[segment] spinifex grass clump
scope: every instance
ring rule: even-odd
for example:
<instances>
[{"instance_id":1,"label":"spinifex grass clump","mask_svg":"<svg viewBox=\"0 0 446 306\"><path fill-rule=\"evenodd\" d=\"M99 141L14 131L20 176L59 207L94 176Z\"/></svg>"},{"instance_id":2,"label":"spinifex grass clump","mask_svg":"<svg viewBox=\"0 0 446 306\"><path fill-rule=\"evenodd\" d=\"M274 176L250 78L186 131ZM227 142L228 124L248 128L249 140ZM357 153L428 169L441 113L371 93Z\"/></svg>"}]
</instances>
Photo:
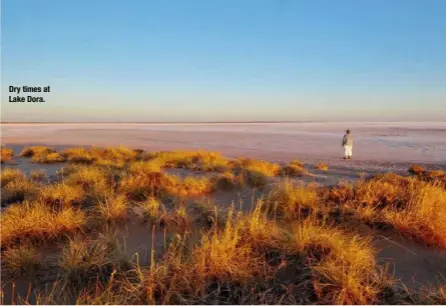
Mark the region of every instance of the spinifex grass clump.
<instances>
[{"instance_id":1,"label":"spinifex grass clump","mask_svg":"<svg viewBox=\"0 0 446 306\"><path fill-rule=\"evenodd\" d=\"M35 271L44 265L43 259L37 248L29 244L22 244L15 247L9 248L2 253L2 260L6 267L8 273L14 275L20 275L24 274L28 276L34 274Z\"/></svg>"},{"instance_id":2,"label":"spinifex grass clump","mask_svg":"<svg viewBox=\"0 0 446 306\"><path fill-rule=\"evenodd\" d=\"M65 208L58 211L53 210L46 204L38 201L36 202L26 202L9 206L6 210L2 212L1 219L2 230L1 241L3 246L10 244L18 239L23 240L32 239L44 239L42 240L53 239L67 233L73 232L86 224L86 216L82 211L72 208Z\"/></svg>"},{"instance_id":3,"label":"spinifex grass clump","mask_svg":"<svg viewBox=\"0 0 446 306\"><path fill-rule=\"evenodd\" d=\"M2 176L2 183L7 182L2 189L2 196L1 203L11 203L24 201L26 199L30 200L35 198L37 194L37 186L35 183L20 175L20 171L15 173L7 173L5 177Z\"/></svg>"},{"instance_id":4,"label":"spinifex grass clump","mask_svg":"<svg viewBox=\"0 0 446 306\"><path fill-rule=\"evenodd\" d=\"M10 182L26 179L26 177L24 173L18 169L6 168L1 171L0 177L1 183L1 187L4 187Z\"/></svg>"},{"instance_id":5,"label":"spinifex grass clump","mask_svg":"<svg viewBox=\"0 0 446 306\"><path fill-rule=\"evenodd\" d=\"M293 184L288 181L286 181L274 189L269 196L267 200L267 210L275 216L282 218L291 220L306 216L311 212L317 210L319 199L315 188L311 186L305 186L302 184Z\"/></svg>"},{"instance_id":6,"label":"spinifex grass clump","mask_svg":"<svg viewBox=\"0 0 446 306\"><path fill-rule=\"evenodd\" d=\"M323 171L328 171L328 166L326 164L322 162L318 162L315 167L316 167L316 169Z\"/></svg>"},{"instance_id":7,"label":"spinifex grass clump","mask_svg":"<svg viewBox=\"0 0 446 306\"><path fill-rule=\"evenodd\" d=\"M122 270L129 269L131 266L123 251L117 241L110 240L111 237L100 235L97 239L91 240L86 237L76 236L68 241L68 245L63 249L59 264L64 280L73 286L86 287L99 281L101 283L107 281L113 274Z\"/></svg>"},{"instance_id":8,"label":"spinifex grass clump","mask_svg":"<svg viewBox=\"0 0 446 306\"><path fill-rule=\"evenodd\" d=\"M186 257L181 238L171 245L163 260L151 266L143 280L145 297L140 303L163 304L191 303L210 304L278 304L282 301L292 304L312 304L316 303L331 304L367 304L380 302L380 293L391 284L376 267L374 250L370 246L370 241L313 221L293 224L289 227L281 227L277 222L269 221L258 206L251 215L234 217L230 212L223 230L212 230L203 236L200 243Z\"/></svg>"},{"instance_id":9,"label":"spinifex grass clump","mask_svg":"<svg viewBox=\"0 0 446 306\"><path fill-rule=\"evenodd\" d=\"M20 156L25 157L32 157L42 155L46 155L51 153L55 153L55 150L47 147L41 146L34 146L32 147L25 148L20 152Z\"/></svg>"},{"instance_id":10,"label":"spinifex grass clump","mask_svg":"<svg viewBox=\"0 0 446 306\"><path fill-rule=\"evenodd\" d=\"M82 188L88 195L93 196L103 195L103 194L107 193L114 184L112 173L106 169L100 167L94 166L78 166L68 174L65 180L65 184L73 186L78 186Z\"/></svg>"},{"instance_id":11,"label":"spinifex grass clump","mask_svg":"<svg viewBox=\"0 0 446 306\"><path fill-rule=\"evenodd\" d=\"M127 217L127 211L129 203L125 195L121 194L110 193L104 196L102 200L101 199L97 205L97 208L100 214L104 219L108 220L112 220L123 219Z\"/></svg>"},{"instance_id":12,"label":"spinifex grass clump","mask_svg":"<svg viewBox=\"0 0 446 306\"><path fill-rule=\"evenodd\" d=\"M228 171L213 177L211 179L214 185L214 188L218 190L230 190L241 187L242 181L242 179L240 175L236 175L233 173Z\"/></svg>"},{"instance_id":13,"label":"spinifex grass clump","mask_svg":"<svg viewBox=\"0 0 446 306\"><path fill-rule=\"evenodd\" d=\"M300 176L309 175L309 172L304 168L304 164L298 160L294 160L287 164L288 165L283 165L280 170L280 175L287 176Z\"/></svg>"},{"instance_id":14,"label":"spinifex grass clump","mask_svg":"<svg viewBox=\"0 0 446 306\"><path fill-rule=\"evenodd\" d=\"M271 163L266 161L250 159L248 158L241 158L239 159L243 168L250 171L260 173L268 177L278 175L280 172L280 165L275 163Z\"/></svg>"},{"instance_id":15,"label":"spinifex grass clump","mask_svg":"<svg viewBox=\"0 0 446 306\"><path fill-rule=\"evenodd\" d=\"M58 153L54 152L52 153L47 153L37 154L33 155L32 160L32 161L36 163L49 164L65 162L66 160L63 156Z\"/></svg>"},{"instance_id":16,"label":"spinifex grass clump","mask_svg":"<svg viewBox=\"0 0 446 306\"><path fill-rule=\"evenodd\" d=\"M1 155L0 160L1 164L2 164L10 160L13 156L13 150L8 148L2 147L0 148L1 152Z\"/></svg>"},{"instance_id":17,"label":"spinifex grass clump","mask_svg":"<svg viewBox=\"0 0 446 306\"><path fill-rule=\"evenodd\" d=\"M435 184L422 181L416 177L405 178L392 174L387 174L378 176L369 180L359 182L349 188L345 187L336 188L330 194L329 199L335 200L342 198L339 202L355 208L358 217L372 224L385 224L396 229L406 235L429 245L433 245L446 248L446 190Z\"/></svg>"},{"instance_id":18,"label":"spinifex grass clump","mask_svg":"<svg viewBox=\"0 0 446 306\"><path fill-rule=\"evenodd\" d=\"M181 168L185 168L193 170L210 171L219 171L221 172L229 170L231 168L231 164L229 160L225 158L219 153L214 152L196 151L174 151L170 152L159 152L154 155L153 159L161 163L164 167Z\"/></svg>"},{"instance_id":19,"label":"spinifex grass clump","mask_svg":"<svg viewBox=\"0 0 446 306\"><path fill-rule=\"evenodd\" d=\"M74 205L81 205L86 197L84 190L79 186L73 186L67 185L63 183L58 183L60 184L50 185L45 187L40 190L40 194L39 196L41 201L50 205L54 205L58 207L64 207L68 208Z\"/></svg>"}]
</instances>

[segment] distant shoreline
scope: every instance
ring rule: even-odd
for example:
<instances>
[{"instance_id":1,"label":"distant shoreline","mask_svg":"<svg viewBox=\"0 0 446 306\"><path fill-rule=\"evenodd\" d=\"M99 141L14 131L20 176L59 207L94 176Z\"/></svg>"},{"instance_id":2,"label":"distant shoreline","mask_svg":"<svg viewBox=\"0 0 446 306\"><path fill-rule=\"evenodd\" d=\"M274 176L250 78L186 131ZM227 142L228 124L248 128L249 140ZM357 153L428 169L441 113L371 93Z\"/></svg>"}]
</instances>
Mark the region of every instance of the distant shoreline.
<instances>
[{"instance_id":1,"label":"distant shoreline","mask_svg":"<svg viewBox=\"0 0 446 306\"><path fill-rule=\"evenodd\" d=\"M376 123L430 123L444 123L445 121L406 121L402 120L398 121L347 121L349 120L341 121L335 121L313 120L307 121L183 121L176 121L168 122L170 121L137 122L115 122L111 121L103 122L1 122L0 120L0 124L252 124L275 123Z\"/></svg>"}]
</instances>

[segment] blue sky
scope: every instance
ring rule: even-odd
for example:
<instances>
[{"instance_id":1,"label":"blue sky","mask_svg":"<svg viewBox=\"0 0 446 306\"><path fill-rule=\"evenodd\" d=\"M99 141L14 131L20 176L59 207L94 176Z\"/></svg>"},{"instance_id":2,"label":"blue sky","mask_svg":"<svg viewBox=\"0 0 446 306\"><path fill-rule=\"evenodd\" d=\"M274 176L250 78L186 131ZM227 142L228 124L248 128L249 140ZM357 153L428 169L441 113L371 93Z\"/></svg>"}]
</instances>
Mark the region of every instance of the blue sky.
<instances>
[{"instance_id":1,"label":"blue sky","mask_svg":"<svg viewBox=\"0 0 446 306\"><path fill-rule=\"evenodd\" d=\"M281 120L446 120L446 0L307 0L214 0L165 0L161 1L147 0L88 0L65 1L55 0L2 0L2 121L190 121ZM44 96L47 102L42 104L8 103L10 86L51 86L52 92Z\"/></svg>"}]
</instances>

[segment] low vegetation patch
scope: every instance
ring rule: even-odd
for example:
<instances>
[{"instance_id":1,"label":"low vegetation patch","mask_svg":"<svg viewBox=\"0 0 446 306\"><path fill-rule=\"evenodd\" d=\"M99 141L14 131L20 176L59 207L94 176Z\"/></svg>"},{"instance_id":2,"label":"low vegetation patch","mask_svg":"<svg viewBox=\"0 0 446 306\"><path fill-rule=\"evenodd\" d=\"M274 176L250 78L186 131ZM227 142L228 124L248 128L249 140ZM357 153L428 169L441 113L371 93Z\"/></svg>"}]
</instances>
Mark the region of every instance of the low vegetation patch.
<instances>
[{"instance_id":1,"label":"low vegetation patch","mask_svg":"<svg viewBox=\"0 0 446 306\"><path fill-rule=\"evenodd\" d=\"M56 238L61 235L75 231L86 224L86 217L83 211L72 208L66 208L59 211L54 211L44 203L38 202L26 202L9 206L1 215L2 234L1 237L2 246L5 246L17 240L38 239L46 240Z\"/></svg>"},{"instance_id":2,"label":"low vegetation patch","mask_svg":"<svg viewBox=\"0 0 446 306\"><path fill-rule=\"evenodd\" d=\"M53 153L55 153L55 150L47 147L41 146L34 146L32 147L25 148L20 152L20 156L25 157L32 157L42 155L47 155Z\"/></svg>"},{"instance_id":3,"label":"low vegetation patch","mask_svg":"<svg viewBox=\"0 0 446 306\"><path fill-rule=\"evenodd\" d=\"M8 148L2 147L0 148L1 152L1 155L0 160L1 164L2 164L12 159L13 155L13 150Z\"/></svg>"},{"instance_id":4,"label":"low vegetation patch","mask_svg":"<svg viewBox=\"0 0 446 306\"><path fill-rule=\"evenodd\" d=\"M316 169L323 171L328 171L328 167L325 163L321 162L318 162L316 165Z\"/></svg>"},{"instance_id":5,"label":"low vegetation patch","mask_svg":"<svg viewBox=\"0 0 446 306\"><path fill-rule=\"evenodd\" d=\"M213 152L147 152L125 148L73 148L57 153L47 147L30 147L20 153L42 163L65 161L69 164L57 172L57 181L43 180L44 172L34 170L28 178L22 171L6 168L1 172L2 204L1 227L2 277L28 276L34 284L42 280L42 272L50 269L54 287L50 293L36 289L37 303L58 304L345 304L445 303L445 285L403 296L397 291L394 280L376 257L377 252L372 246L374 229L383 227L400 233L430 247L446 248L446 203L445 172L412 167L413 175L405 177L392 174L381 175L351 183L346 182L333 187L319 187L314 183L305 183L295 177L312 176L300 161L281 164L244 158L230 159ZM129 229L129 245L139 244L132 225L140 226L150 248L148 254L130 254L126 249L126 242L117 240ZM226 190L241 197L252 196L254 207L248 212L236 209L234 204L224 206L219 195ZM182 174L197 170L202 173L184 177L172 175L165 168L184 168L176 171ZM45 257L42 245L54 247L54 256ZM315 167L323 172L329 169L322 162ZM24 298L20 304L32 304ZM215 172L202 176L204 171Z\"/></svg>"}]
</instances>

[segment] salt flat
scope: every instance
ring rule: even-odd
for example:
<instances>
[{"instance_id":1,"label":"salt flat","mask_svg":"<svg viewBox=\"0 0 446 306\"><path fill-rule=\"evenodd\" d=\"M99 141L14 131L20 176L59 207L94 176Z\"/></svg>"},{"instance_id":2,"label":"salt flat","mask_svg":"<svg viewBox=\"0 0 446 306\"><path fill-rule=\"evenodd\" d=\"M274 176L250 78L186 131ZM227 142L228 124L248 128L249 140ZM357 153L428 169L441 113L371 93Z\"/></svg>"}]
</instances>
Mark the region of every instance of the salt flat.
<instances>
[{"instance_id":1,"label":"salt flat","mask_svg":"<svg viewBox=\"0 0 446 306\"><path fill-rule=\"evenodd\" d=\"M277 161L286 161L297 158L310 163L321 160L332 165L345 165L341 159L343 152L341 141L345 129L351 129L355 139L353 158L349 165L353 166L396 165L416 162L420 163L442 165L446 164L446 122L367 122L363 123L319 122L304 122L302 123L156 123L152 124L138 123L95 123L1 124L2 144L17 146L36 144L52 146L77 146L81 145L112 146L122 145L149 150L195 150L199 149L219 151L228 156L247 156Z\"/></svg>"}]
</instances>

